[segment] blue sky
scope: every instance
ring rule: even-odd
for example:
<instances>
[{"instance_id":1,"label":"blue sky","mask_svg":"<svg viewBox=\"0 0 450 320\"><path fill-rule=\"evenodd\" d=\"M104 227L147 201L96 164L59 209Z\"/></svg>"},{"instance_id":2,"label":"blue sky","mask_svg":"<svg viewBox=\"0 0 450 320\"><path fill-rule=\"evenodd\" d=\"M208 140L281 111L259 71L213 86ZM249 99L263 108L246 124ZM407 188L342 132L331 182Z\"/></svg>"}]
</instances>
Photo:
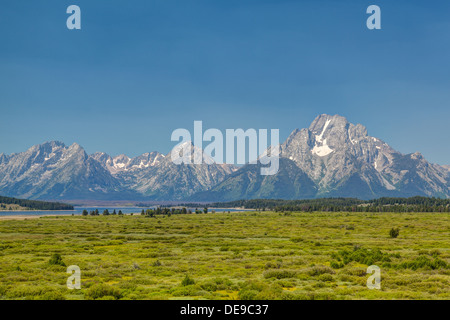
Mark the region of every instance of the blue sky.
<instances>
[{"instance_id":1,"label":"blue sky","mask_svg":"<svg viewBox=\"0 0 450 320\"><path fill-rule=\"evenodd\" d=\"M0 6L0 152L10 153L23 151L32 145L51 140L60 140L68 144L79 142L89 154L99 150L114 155L122 153L133 156L150 151L168 152L175 144L169 140L175 128L193 129L193 120L203 120L204 128L279 128L282 142L295 128L307 127L319 113L340 114L354 123L363 123L371 135L382 139L403 153L422 152L427 159L435 163L450 164L449 132L450 114L450 1L319 1L179 0L113 1L109 0L69 1L56 0L32 1L3 0ZM66 8L72 4L80 5L82 13L82 29L78 31L66 29ZM366 28L366 8L372 4L380 5L382 12L382 29L371 31Z\"/></svg>"}]
</instances>

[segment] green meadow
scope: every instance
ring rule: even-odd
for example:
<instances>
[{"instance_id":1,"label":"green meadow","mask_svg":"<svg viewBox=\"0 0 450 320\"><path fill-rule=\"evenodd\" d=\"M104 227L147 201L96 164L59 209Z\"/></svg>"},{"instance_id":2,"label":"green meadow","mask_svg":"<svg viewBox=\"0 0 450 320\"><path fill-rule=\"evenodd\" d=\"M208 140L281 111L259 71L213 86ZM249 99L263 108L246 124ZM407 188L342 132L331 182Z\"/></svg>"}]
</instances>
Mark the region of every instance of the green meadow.
<instances>
[{"instance_id":1,"label":"green meadow","mask_svg":"<svg viewBox=\"0 0 450 320\"><path fill-rule=\"evenodd\" d=\"M46 217L22 220L0 220L0 299L251 299L450 299L450 221L448 213L304 213L242 212L174 215L150 217L138 215L112 216L74 216ZM66 270L72 264L81 268L81 290L68 290L66 283L69 275ZM365 285L370 275L365 272L370 264L381 267L381 290L370 289ZM400 232L392 237L392 228Z\"/></svg>"}]
</instances>

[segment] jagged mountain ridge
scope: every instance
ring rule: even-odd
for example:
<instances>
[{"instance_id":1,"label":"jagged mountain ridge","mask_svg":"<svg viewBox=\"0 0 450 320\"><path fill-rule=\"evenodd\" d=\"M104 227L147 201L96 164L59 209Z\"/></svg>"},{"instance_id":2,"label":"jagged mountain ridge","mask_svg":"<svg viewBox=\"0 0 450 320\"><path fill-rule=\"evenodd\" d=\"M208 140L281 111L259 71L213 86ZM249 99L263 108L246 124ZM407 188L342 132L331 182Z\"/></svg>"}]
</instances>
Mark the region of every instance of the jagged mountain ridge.
<instances>
[{"instance_id":1,"label":"jagged mountain ridge","mask_svg":"<svg viewBox=\"0 0 450 320\"><path fill-rule=\"evenodd\" d=\"M246 165L240 168L224 164L178 165L172 163L170 153L166 155L153 151L133 158L123 155L112 157L105 153L97 152L89 156L77 143L67 147L61 142L54 141L34 146L24 152L10 155L0 154L0 194L22 198L62 200L66 199L129 200L188 200L215 201L260 198L273 198L296 199L320 197L347 197L374 198L384 196L427 196L450 197L450 166L441 166L427 162L420 153L402 154L392 148L382 140L369 136L364 126L351 124L342 116L321 114L313 121L309 128L294 130L280 147L280 171L274 176L260 176L260 165ZM190 143L191 154L204 152Z\"/></svg>"},{"instance_id":2,"label":"jagged mountain ridge","mask_svg":"<svg viewBox=\"0 0 450 320\"><path fill-rule=\"evenodd\" d=\"M161 157L157 164L149 166L132 171L122 171L117 173L116 176L125 186L153 200L176 200L185 199L198 192L205 191L223 180L231 173L237 169L233 165L217 164L200 149L189 142L188 149L190 150L192 159L196 153L204 158L208 157L208 164L195 165L193 164L183 164L177 165L172 162L171 153Z\"/></svg>"},{"instance_id":3,"label":"jagged mountain ridge","mask_svg":"<svg viewBox=\"0 0 450 320\"><path fill-rule=\"evenodd\" d=\"M419 195L449 197L448 174L442 166L428 163L420 153L404 155L393 149L385 142L377 138L369 136L365 127L360 124L354 125L348 122L346 118L338 115L332 116L324 114L319 116L314 120L309 129L301 131L300 136L288 138L281 148L281 156L290 158L318 184L319 188L318 196L339 196L349 194L341 187L349 178L354 177L363 181L368 190L358 196L365 198L400 195L405 196Z\"/></svg>"},{"instance_id":4,"label":"jagged mountain ridge","mask_svg":"<svg viewBox=\"0 0 450 320\"><path fill-rule=\"evenodd\" d=\"M322 114L317 117L307 129L295 129L280 147L280 159L290 159L296 166L295 171L300 170L314 183L316 192L312 197L356 197L366 199L387 196L398 197L419 195L427 196L450 197L449 185L450 178L448 167L428 163L420 153L404 155L393 149L385 142L377 138L369 136L365 127L360 124L355 125L348 122L346 118L338 115L333 116ZM253 171L253 177L256 173L254 166L246 166L210 190L210 198L216 198L219 194L223 200L260 198L275 198L280 193L275 191L270 195L261 194L260 190L247 189L242 190L242 183L248 175L247 170ZM290 199L311 198L311 189L305 187L309 183L304 183L303 189L299 187L297 195L287 192L279 198ZM281 161L279 174L285 174L285 170L294 170L285 167L288 163ZM208 193L203 193L193 197L194 201L208 198ZM270 183L273 179L267 178L266 183ZM237 194L236 190L243 191Z\"/></svg>"},{"instance_id":5,"label":"jagged mountain ridge","mask_svg":"<svg viewBox=\"0 0 450 320\"><path fill-rule=\"evenodd\" d=\"M88 156L83 148L75 143L68 147L61 142L53 141L33 146L25 152L9 155L0 154L0 194L22 198L37 199L62 199L131 200L167 200L187 198L197 192L206 190L220 182L229 174L235 170L234 166L214 164L206 165L177 165L173 164L170 157L157 152L150 152L131 159L125 155L112 157L105 153L98 152ZM191 144L191 152L203 152Z\"/></svg>"},{"instance_id":6,"label":"jagged mountain ridge","mask_svg":"<svg viewBox=\"0 0 450 320\"><path fill-rule=\"evenodd\" d=\"M125 171L133 170L137 170L153 166L158 165L165 156L159 152L153 151L154 152L145 153L141 155L134 158L130 158L123 154L113 157L103 152L97 152L92 155L92 157L99 162L106 169L112 174L114 174Z\"/></svg>"},{"instance_id":7,"label":"jagged mountain ridge","mask_svg":"<svg viewBox=\"0 0 450 320\"><path fill-rule=\"evenodd\" d=\"M25 152L10 155L2 159L0 166L0 189L2 194L31 199L73 199L93 196L102 199L114 196L120 199L137 195L125 189L96 161L92 157L88 156L82 147L75 143L68 147L61 142L54 141L31 147Z\"/></svg>"}]
</instances>

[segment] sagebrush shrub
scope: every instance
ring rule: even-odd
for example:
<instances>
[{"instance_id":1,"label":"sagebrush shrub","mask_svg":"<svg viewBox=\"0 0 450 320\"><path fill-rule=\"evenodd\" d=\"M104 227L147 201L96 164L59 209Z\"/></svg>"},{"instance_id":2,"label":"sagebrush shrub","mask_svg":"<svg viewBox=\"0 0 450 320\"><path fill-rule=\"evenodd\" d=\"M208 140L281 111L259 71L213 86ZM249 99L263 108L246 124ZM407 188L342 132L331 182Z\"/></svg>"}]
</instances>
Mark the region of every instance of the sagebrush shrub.
<instances>
[{"instance_id":1,"label":"sagebrush shrub","mask_svg":"<svg viewBox=\"0 0 450 320\"><path fill-rule=\"evenodd\" d=\"M295 277L297 273L296 271L286 270L271 270L264 272L264 278L268 279L269 278L283 279L288 278L293 278Z\"/></svg>"},{"instance_id":2,"label":"sagebrush shrub","mask_svg":"<svg viewBox=\"0 0 450 320\"><path fill-rule=\"evenodd\" d=\"M181 284L182 286L186 286L195 284L195 283L194 279L190 278L189 275L186 275L184 279L182 280Z\"/></svg>"},{"instance_id":3,"label":"sagebrush shrub","mask_svg":"<svg viewBox=\"0 0 450 320\"><path fill-rule=\"evenodd\" d=\"M63 261L61 255L57 253L56 253L54 254L53 254L49 261L50 266L51 265L55 265L66 266L66 265Z\"/></svg>"},{"instance_id":4,"label":"sagebrush shrub","mask_svg":"<svg viewBox=\"0 0 450 320\"><path fill-rule=\"evenodd\" d=\"M102 284L95 284L88 289L85 295L86 299L91 299L95 300L97 299L101 299L105 297L111 297L115 299L120 299L122 296L120 290L114 287L108 285Z\"/></svg>"},{"instance_id":5,"label":"sagebrush shrub","mask_svg":"<svg viewBox=\"0 0 450 320\"><path fill-rule=\"evenodd\" d=\"M392 228L389 233L390 237L393 238L397 238L399 235L399 228Z\"/></svg>"}]
</instances>

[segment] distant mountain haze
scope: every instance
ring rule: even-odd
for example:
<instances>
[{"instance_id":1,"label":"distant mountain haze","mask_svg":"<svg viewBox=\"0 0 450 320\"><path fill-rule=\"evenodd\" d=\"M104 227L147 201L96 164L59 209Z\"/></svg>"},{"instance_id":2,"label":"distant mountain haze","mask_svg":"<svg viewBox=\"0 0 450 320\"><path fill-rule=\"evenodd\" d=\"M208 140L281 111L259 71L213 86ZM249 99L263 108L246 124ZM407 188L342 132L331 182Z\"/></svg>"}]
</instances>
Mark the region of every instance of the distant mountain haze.
<instances>
[{"instance_id":1,"label":"distant mountain haze","mask_svg":"<svg viewBox=\"0 0 450 320\"><path fill-rule=\"evenodd\" d=\"M299 199L322 197L354 197L366 199L384 196L406 197L418 195L450 198L450 165L442 166L427 162L420 153L403 155L379 139L369 136L364 126L351 124L343 116L322 114L317 117L307 129L295 129L280 147L280 169L276 175L260 176L260 165L248 164L240 167L224 164L173 164L170 156L154 151L132 158L122 155L112 157L100 151L88 156L81 146L75 143L71 147L55 141L33 146L27 151L10 155L0 154L0 194L20 198L70 200L80 199L111 200L140 200L223 201L262 198ZM191 152L204 152L192 144Z\"/></svg>"}]
</instances>

